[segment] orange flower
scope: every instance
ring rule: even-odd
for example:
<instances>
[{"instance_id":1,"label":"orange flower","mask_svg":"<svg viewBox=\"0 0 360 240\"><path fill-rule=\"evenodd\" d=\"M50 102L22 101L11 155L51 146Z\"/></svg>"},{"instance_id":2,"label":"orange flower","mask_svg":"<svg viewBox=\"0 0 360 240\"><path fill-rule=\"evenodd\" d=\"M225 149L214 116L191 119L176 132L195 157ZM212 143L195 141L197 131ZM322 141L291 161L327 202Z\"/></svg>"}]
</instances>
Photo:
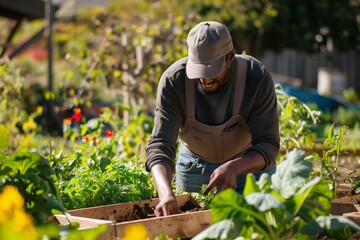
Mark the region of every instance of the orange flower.
<instances>
[{"instance_id":1,"label":"orange flower","mask_svg":"<svg viewBox=\"0 0 360 240\"><path fill-rule=\"evenodd\" d=\"M108 138L114 135L115 131L113 130L106 130L106 132L105 133L107 138Z\"/></svg>"},{"instance_id":2,"label":"orange flower","mask_svg":"<svg viewBox=\"0 0 360 240\"><path fill-rule=\"evenodd\" d=\"M98 136L98 134L93 134L93 136L87 135L86 135L82 138L86 141L94 141L95 142Z\"/></svg>"},{"instance_id":3,"label":"orange flower","mask_svg":"<svg viewBox=\"0 0 360 240\"><path fill-rule=\"evenodd\" d=\"M63 124L66 125L71 124L72 120L72 118L66 118L63 120Z\"/></svg>"}]
</instances>

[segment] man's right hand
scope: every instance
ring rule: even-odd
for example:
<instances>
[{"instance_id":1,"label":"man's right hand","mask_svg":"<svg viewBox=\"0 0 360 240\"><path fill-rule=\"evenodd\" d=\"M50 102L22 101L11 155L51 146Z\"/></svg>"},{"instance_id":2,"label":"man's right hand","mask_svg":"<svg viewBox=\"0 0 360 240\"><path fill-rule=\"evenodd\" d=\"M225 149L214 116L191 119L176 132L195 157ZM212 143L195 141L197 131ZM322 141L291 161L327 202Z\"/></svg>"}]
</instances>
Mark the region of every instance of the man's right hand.
<instances>
[{"instance_id":1,"label":"man's right hand","mask_svg":"<svg viewBox=\"0 0 360 240\"><path fill-rule=\"evenodd\" d=\"M165 216L182 213L179 207L175 197L168 197L164 199L161 199L159 204L156 207L154 211L154 212L157 217L161 216Z\"/></svg>"},{"instance_id":2,"label":"man's right hand","mask_svg":"<svg viewBox=\"0 0 360 240\"><path fill-rule=\"evenodd\" d=\"M155 208L154 212L156 216L164 216L181 213L176 199L171 187L172 175L172 170L165 164L157 164L152 167L151 171L152 175L158 194L160 202Z\"/></svg>"}]
</instances>

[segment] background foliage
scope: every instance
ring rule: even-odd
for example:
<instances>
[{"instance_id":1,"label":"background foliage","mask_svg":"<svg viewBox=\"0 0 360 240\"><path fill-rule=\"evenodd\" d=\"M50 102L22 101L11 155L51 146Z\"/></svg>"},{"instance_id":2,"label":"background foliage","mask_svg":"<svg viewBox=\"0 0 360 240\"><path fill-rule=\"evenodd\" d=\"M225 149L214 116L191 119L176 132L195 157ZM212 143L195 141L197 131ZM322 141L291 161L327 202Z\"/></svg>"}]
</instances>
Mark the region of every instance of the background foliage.
<instances>
[{"instance_id":1,"label":"background foliage","mask_svg":"<svg viewBox=\"0 0 360 240\"><path fill-rule=\"evenodd\" d=\"M201 20L215 20L225 23L229 28L234 39L237 52L244 52L259 57L265 49L280 50L284 48L294 48L308 52L327 51L331 46L340 50L359 50L358 40L359 24L359 2L352 0L290 1L276 0L180 1L123 0L113 2L105 7L87 9L81 12L73 19L59 21L54 28L55 64L55 88L53 93L47 92L42 84L46 75L46 62L23 57L10 61L2 59L0 65L0 176L2 180L1 190L8 185L17 186L25 200L25 210L32 215L37 223L42 223L55 209L62 210L61 200L67 209L145 199L156 196L149 174L144 171L144 148L153 125L152 117L157 83L163 71L174 61L187 55L186 36L191 27ZM323 112L318 119L318 112L294 98L278 92L282 141L282 146L287 152L296 147L315 147L313 127L319 123L328 124L335 120L338 125L351 123L348 136L359 134L359 126L353 113L345 113L340 108L337 118L325 117ZM49 132L40 130L49 128L42 115L48 110L42 107L47 100L54 100L64 134L55 138L46 136ZM338 168L338 161L333 163L329 151L323 157L317 156L317 160L325 160L320 173L337 182L331 171ZM15 39L20 39L44 23L31 21ZM102 108L98 115L85 111L99 101L106 102L109 108ZM357 93L348 91L347 96L357 102ZM350 143L353 149L358 149L359 143L356 139ZM0 21L0 25L5 29L10 22ZM340 147L340 143L335 142L331 149ZM336 139L336 134L329 134L330 139ZM0 32L1 40L5 33Z\"/></svg>"}]
</instances>

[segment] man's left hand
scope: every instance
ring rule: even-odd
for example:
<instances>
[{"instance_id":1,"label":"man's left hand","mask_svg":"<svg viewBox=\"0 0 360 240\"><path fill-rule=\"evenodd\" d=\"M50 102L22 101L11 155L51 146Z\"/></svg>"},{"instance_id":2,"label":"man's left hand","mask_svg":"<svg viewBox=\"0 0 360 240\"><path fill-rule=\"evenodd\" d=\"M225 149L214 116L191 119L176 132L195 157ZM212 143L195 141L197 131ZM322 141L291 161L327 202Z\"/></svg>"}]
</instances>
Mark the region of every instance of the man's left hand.
<instances>
[{"instance_id":1,"label":"man's left hand","mask_svg":"<svg viewBox=\"0 0 360 240\"><path fill-rule=\"evenodd\" d=\"M232 167L231 166L232 161L229 161L215 169L215 170L210 177L210 179L209 183L203 193L203 195L207 195L211 190L211 189L216 188L218 193L228 188L231 188L236 189L237 185L236 178L237 177L236 173Z\"/></svg>"}]
</instances>

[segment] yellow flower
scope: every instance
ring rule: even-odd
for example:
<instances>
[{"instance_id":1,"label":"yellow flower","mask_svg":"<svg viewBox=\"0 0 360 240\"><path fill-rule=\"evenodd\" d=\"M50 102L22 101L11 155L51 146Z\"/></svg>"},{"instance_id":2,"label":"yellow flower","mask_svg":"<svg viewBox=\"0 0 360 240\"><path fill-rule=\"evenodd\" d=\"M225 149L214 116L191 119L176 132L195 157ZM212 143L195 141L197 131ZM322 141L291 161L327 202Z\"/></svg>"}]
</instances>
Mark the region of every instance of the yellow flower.
<instances>
[{"instance_id":1,"label":"yellow flower","mask_svg":"<svg viewBox=\"0 0 360 240\"><path fill-rule=\"evenodd\" d=\"M141 224L137 223L136 224L132 224L125 227L124 232L124 236L119 240L147 240L151 239L151 238L145 226Z\"/></svg>"},{"instance_id":2,"label":"yellow flower","mask_svg":"<svg viewBox=\"0 0 360 240\"><path fill-rule=\"evenodd\" d=\"M33 119L34 118L29 118L28 120L24 122L23 126L22 126L24 131L27 131L25 132L30 131L36 129L37 125Z\"/></svg>"},{"instance_id":3,"label":"yellow flower","mask_svg":"<svg viewBox=\"0 0 360 240\"><path fill-rule=\"evenodd\" d=\"M0 212L7 214L8 214L14 211L15 209L22 208L24 204L24 201L22 197L18 191L15 187L6 185L6 187L5 185L2 192L0 195Z\"/></svg>"},{"instance_id":4,"label":"yellow flower","mask_svg":"<svg viewBox=\"0 0 360 240\"><path fill-rule=\"evenodd\" d=\"M0 194L0 236L2 236L6 239L11 239L4 237L9 235L9 233L13 233L18 236L18 240L22 239L33 240L37 239L37 233L34 227L32 216L24 211L24 200L21 195L15 187L6 185L3 190Z\"/></svg>"}]
</instances>

